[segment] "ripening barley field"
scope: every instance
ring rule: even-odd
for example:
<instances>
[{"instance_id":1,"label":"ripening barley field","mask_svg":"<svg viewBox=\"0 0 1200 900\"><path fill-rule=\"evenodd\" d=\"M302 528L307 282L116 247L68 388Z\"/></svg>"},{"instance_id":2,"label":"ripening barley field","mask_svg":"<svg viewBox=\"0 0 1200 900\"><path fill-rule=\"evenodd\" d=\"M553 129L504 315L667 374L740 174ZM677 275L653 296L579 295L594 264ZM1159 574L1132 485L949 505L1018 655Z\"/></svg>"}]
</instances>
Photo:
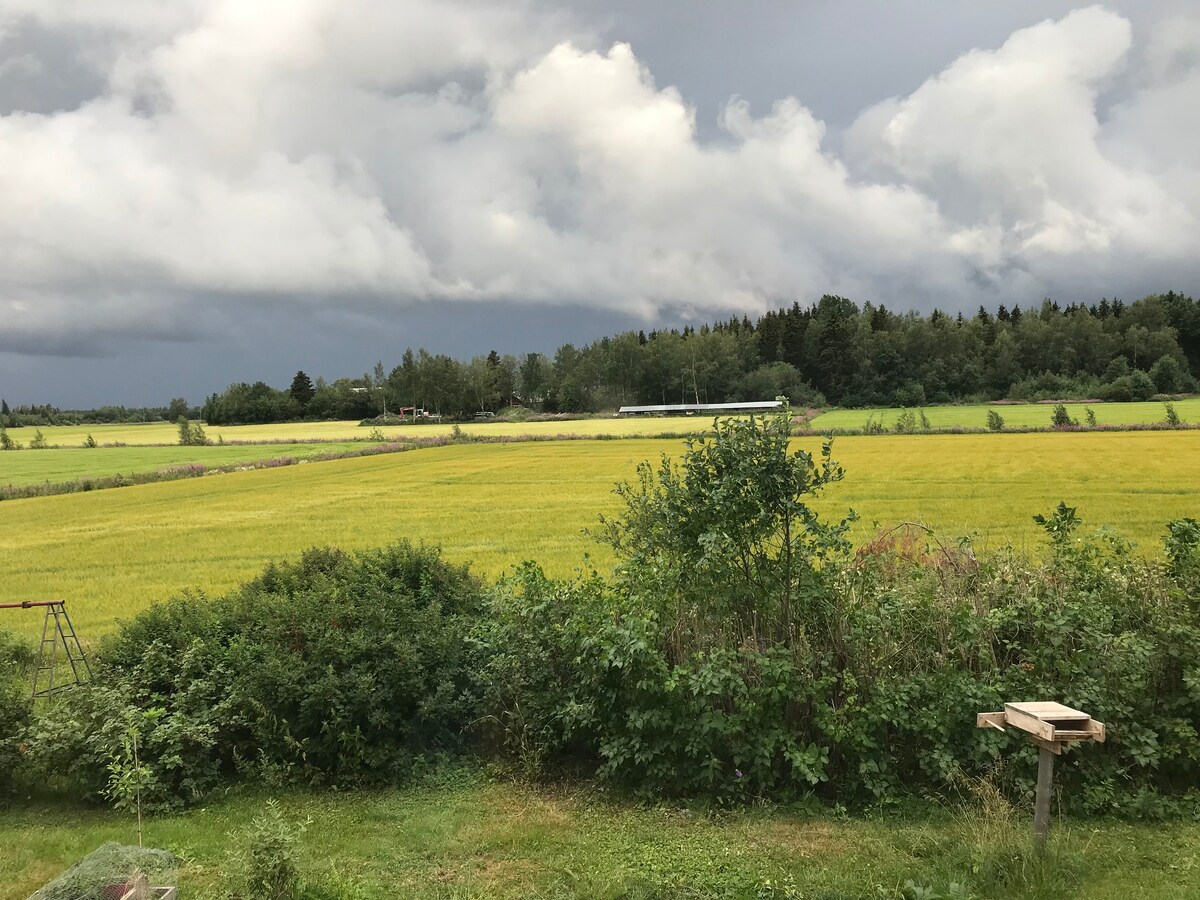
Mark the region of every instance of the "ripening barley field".
<instances>
[{"instance_id":1,"label":"ripening barley field","mask_svg":"<svg viewBox=\"0 0 1200 900\"><path fill-rule=\"evenodd\" d=\"M988 410L994 410L1002 416L1007 427L1045 427L1050 425L1054 404L1035 403L1010 405L930 406L923 408L932 427L949 427L986 428ZM1163 403L1155 401L1132 403L1065 403L1071 417L1083 423L1086 415L1085 408L1093 409L1098 424L1118 425L1155 423L1165 421L1166 411ZM817 416L811 423L814 429L863 428L870 419L891 429L902 408L852 409L834 410ZM1173 402L1177 414L1187 423L1200 423L1200 398L1189 398Z\"/></svg>"},{"instance_id":2,"label":"ripening barley field","mask_svg":"<svg viewBox=\"0 0 1200 900\"><path fill-rule=\"evenodd\" d=\"M313 545L369 547L405 537L443 546L448 557L493 576L526 559L538 560L552 575L570 575L589 551L598 566L609 562L603 548L582 533L601 513L617 511L613 483L631 477L638 461L681 449L680 440L633 440L451 445L384 456L235 473L88 493L9 501L0 504L0 550L6 563L2 592L6 599L61 597L70 600L79 629L94 637L114 622L188 586L219 593L260 571L265 561L291 556ZM979 546L1037 545L1041 534L1030 518L1064 500L1078 507L1087 528L1110 523L1149 552L1157 552L1166 521L1200 515L1200 432L1178 432L888 436L839 438L834 456L846 466L847 479L829 491L820 506L831 514L852 506L862 517L855 535L860 540L898 521L919 519L951 537L970 532ZM38 626L33 615L12 615L5 625L31 633ZM796 443L815 449L819 441L806 439Z\"/></svg>"},{"instance_id":3,"label":"ripening barley field","mask_svg":"<svg viewBox=\"0 0 1200 900\"><path fill-rule=\"evenodd\" d=\"M605 418L552 421L503 422L485 421L465 423L459 426L464 433L486 436L557 435L607 435L620 436L684 434L710 429L712 418L705 416L675 416L671 417ZM361 425L356 421L323 421L231 426L204 426L206 436L213 441L332 441L367 440L375 427ZM178 425L163 423L116 425L47 426L40 429L49 444L64 447L80 447L90 433L98 444L154 445L176 444L178 440ZM455 425L439 423L420 423L383 426L380 430L388 440L410 437L427 437L449 435ZM13 438L27 445L36 429L26 427L9 431Z\"/></svg>"}]
</instances>

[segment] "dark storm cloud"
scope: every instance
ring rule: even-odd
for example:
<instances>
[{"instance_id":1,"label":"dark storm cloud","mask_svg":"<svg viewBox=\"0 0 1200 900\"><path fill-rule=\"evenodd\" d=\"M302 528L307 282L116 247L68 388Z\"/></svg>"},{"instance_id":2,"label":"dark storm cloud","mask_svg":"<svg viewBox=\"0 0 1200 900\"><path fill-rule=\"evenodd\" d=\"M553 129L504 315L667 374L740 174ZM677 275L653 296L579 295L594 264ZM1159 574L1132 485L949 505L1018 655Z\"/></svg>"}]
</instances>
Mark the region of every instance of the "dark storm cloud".
<instances>
[{"instance_id":1,"label":"dark storm cloud","mask_svg":"<svg viewBox=\"0 0 1200 900\"><path fill-rule=\"evenodd\" d=\"M418 0L348 4L327 0L193 2L0 0L0 358L0 378L28 378L22 357L116 354L178 341L178 365L256 345L264 368L282 367L288 339L334 359L328 342L360 340L353 322L368 321L393 339L463 354L473 310L499 310L518 348L539 349L578 333L580 308L619 327L746 313L831 291L900 307L958 309L1058 295L1066 300L1195 285L1200 189L1200 19L1163 3L1074 9L1068 4L636 4L512 4ZM320 320L323 340L305 341L303 324Z\"/></svg>"}]
</instances>

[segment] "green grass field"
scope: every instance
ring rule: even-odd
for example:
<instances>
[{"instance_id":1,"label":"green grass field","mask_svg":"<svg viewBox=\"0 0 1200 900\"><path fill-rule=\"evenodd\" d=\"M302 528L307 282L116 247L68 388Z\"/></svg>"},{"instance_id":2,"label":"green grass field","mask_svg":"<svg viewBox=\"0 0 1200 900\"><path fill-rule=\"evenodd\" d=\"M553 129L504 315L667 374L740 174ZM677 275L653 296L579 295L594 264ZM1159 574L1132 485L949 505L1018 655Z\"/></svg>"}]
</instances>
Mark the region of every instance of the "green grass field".
<instances>
[{"instance_id":1,"label":"green grass field","mask_svg":"<svg viewBox=\"0 0 1200 900\"><path fill-rule=\"evenodd\" d=\"M391 455L228 474L89 493L6 501L0 509L0 543L5 549L4 599L66 597L85 637L105 632L115 621L190 586L219 593L258 573L267 560L290 557L311 546L367 547L405 538L441 545L451 560L470 563L481 575L495 575L526 559L538 560L552 575L569 575L590 551L599 565L608 564L603 548L582 533L602 513L616 511L613 483L631 477L638 461L681 449L679 440L625 440L456 445ZM971 532L980 546L1039 546L1040 532L1030 516L1050 510L1060 499L1078 507L1087 527L1110 525L1157 553L1166 521L1196 514L1200 503L1200 431L1175 432L884 436L837 439L834 454L847 468L847 480L830 491L821 506L832 513L852 506L863 517L856 530L858 540L899 521L921 520L950 537ZM5 626L30 634L39 626L34 615L10 614Z\"/></svg>"},{"instance_id":2,"label":"green grass field","mask_svg":"<svg viewBox=\"0 0 1200 900\"><path fill-rule=\"evenodd\" d=\"M997 824L965 809L922 808L911 816L849 818L816 811L753 808L719 815L665 805L643 808L607 800L585 790L539 789L511 783L490 783L463 773L442 784L426 783L399 790L340 793L287 792L280 799L286 819L311 820L300 844L301 871L308 877L336 879L348 897L428 900L458 898L732 898L894 898L908 880L943 897L952 882L970 885L972 898L1054 898L1076 896L1102 900L1149 897L1183 900L1200 896L1200 827L1193 824L1128 825L1111 821L1055 823L1045 881L1026 874L1006 881L994 871L1013 868L1011 846L1025 844L1027 824L1022 814ZM28 804L0 813L0 900L20 900L104 841L137 842L131 815L81 807ZM182 815L147 820L146 845L165 847L186 861L178 874L182 897L219 897L222 873L231 868L228 852L262 808L264 796L237 792Z\"/></svg>"},{"instance_id":3,"label":"green grass field","mask_svg":"<svg viewBox=\"0 0 1200 900\"><path fill-rule=\"evenodd\" d=\"M924 411L932 427L960 427L986 428L988 410L995 410L1002 416L1007 427L1045 427L1050 426L1053 404L1015 404L1011 405L938 406L925 407ZM1095 412L1097 424L1120 425L1162 422L1166 416L1164 404L1160 402L1137 403L1067 403L1066 407L1072 417L1084 423L1086 406ZM903 410L896 408L880 409L856 409L834 410L815 417L811 424L814 429L863 428L870 419L890 428ZM1173 402L1176 412L1185 422L1200 423L1200 397Z\"/></svg>"},{"instance_id":4,"label":"green grass field","mask_svg":"<svg viewBox=\"0 0 1200 900\"><path fill-rule=\"evenodd\" d=\"M215 467L253 462L285 456L302 459L339 451L360 449L364 446L361 442L345 441L318 444L304 443L260 445L236 445L187 447L183 446L150 447L143 446L54 449L0 454L0 485L23 485L47 482L57 483L77 479L146 472L194 463Z\"/></svg>"}]
</instances>

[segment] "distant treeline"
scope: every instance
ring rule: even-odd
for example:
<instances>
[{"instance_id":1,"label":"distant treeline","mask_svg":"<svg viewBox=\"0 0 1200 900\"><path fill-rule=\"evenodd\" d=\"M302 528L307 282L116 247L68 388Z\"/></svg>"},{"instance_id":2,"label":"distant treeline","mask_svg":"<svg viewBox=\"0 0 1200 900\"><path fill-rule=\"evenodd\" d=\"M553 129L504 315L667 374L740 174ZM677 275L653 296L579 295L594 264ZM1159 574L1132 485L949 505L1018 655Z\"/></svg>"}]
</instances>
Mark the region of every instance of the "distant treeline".
<instances>
[{"instance_id":1,"label":"distant treeline","mask_svg":"<svg viewBox=\"0 0 1200 900\"><path fill-rule=\"evenodd\" d=\"M202 417L211 424L270 422L302 417L364 419L412 407L452 417L468 417L479 411L497 412L514 402L545 412L593 412L630 404L763 400L786 394L795 406L904 406L1003 399L1093 398L1125 401L1193 390L1200 375L1200 303L1172 291L1127 304L1119 300L1063 307L1047 299L1037 310L981 309L973 317L891 312L887 308L827 295L807 309L795 304L752 321L747 317L680 330L621 333L584 346L562 345L552 358L534 352L521 357L493 353L464 362L439 354L408 350L390 373L379 363L372 374L313 384L302 371L285 391L263 384L235 384L204 402Z\"/></svg>"},{"instance_id":2,"label":"distant treeline","mask_svg":"<svg viewBox=\"0 0 1200 900\"><path fill-rule=\"evenodd\" d=\"M798 304L767 313L753 322L749 317L676 330L626 332L579 347L566 343L553 354L500 355L494 351L465 361L410 348L390 372L379 362L370 374L328 382L299 371L288 389L239 382L205 400L199 415L210 424L265 423L297 419L364 419L412 408L459 419L517 404L543 412L594 412L631 404L763 400L786 394L795 406L903 406L1010 399L1019 400L1090 398L1126 401L1193 391L1200 373L1200 304L1185 294L1169 292L1126 304L1119 300L1064 307L1048 299L1035 309L981 309L974 315L895 313L884 307L827 295L806 309ZM162 417L174 421L183 399L176 399Z\"/></svg>"},{"instance_id":3,"label":"distant treeline","mask_svg":"<svg viewBox=\"0 0 1200 900\"><path fill-rule=\"evenodd\" d=\"M61 409L50 404L9 406L7 400L0 400L0 426L15 428L25 426L93 424L138 424L177 420L180 415L194 418L200 415L200 407L191 407L181 398L174 398L167 406L150 407L105 406L94 409L79 410Z\"/></svg>"}]
</instances>

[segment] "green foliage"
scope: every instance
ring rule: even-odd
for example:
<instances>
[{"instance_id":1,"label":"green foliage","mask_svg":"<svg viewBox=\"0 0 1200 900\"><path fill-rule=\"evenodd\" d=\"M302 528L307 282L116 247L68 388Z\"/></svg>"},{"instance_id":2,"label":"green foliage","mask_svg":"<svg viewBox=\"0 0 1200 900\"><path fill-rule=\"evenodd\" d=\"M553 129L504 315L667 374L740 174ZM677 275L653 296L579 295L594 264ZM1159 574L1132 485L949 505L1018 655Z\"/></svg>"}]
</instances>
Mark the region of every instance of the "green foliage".
<instances>
[{"instance_id":1,"label":"green foliage","mask_svg":"<svg viewBox=\"0 0 1200 900\"><path fill-rule=\"evenodd\" d=\"M22 745L26 729L31 719L32 705L29 695L29 676L33 658L31 649L18 641L6 631L0 630L0 802L13 791L15 778L22 761Z\"/></svg>"},{"instance_id":2,"label":"green foliage","mask_svg":"<svg viewBox=\"0 0 1200 900\"><path fill-rule=\"evenodd\" d=\"M204 446L210 443L205 434L203 427L199 422L191 423L181 415L177 421L179 432L179 445L184 446Z\"/></svg>"},{"instance_id":3,"label":"green foliage","mask_svg":"<svg viewBox=\"0 0 1200 900\"><path fill-rule=\"evenodd\" d=\"M235 868L240 878L240 888L234 895L249 900L294 900L302 894L299 866L299 840L312 820L299 823L288 822L284 817L276 800L267 800L263 814L255 818L245 834L231 835L231 840L242 849Z\"/></svg>"},{"instance_id":4,"label":"green foliage","mask_svg":"<svg viewBox=\"0 0 1200 900\"><path fill-rule=\"evenodd\" d=\"M1180 427L1183 423L1176 410L1173 403L1167 401L1164 405L1166 413L1164 423L1171 427L1176 428Z\"/></svg>"},{"instance_id":5,"label":"green foliage","mask_svg":"<svg viewBox=\"0 0 1200 900\"><path fill-rule=\"evenodd\" d=\"M1097 419L1094 411L1090 406L1085 408L1085 419L1086 423L1089 427L1093 427L1097 425Z\"/></svg>"},{"instance_id":6,"label":"green foliage","mask_svg":"<svg viewBox=\"0 0 1200 900\"><path fill-rule=\"evenodd\" d=\"M189 412L189 407L185 398L173 398L169 403L166 410L165 419L170 422L176 421L180 418L186 418Z\"/></svg>"},{"instance_id":7,"label":"green foliage","mask_svg":"<svg viewBox=\"0 0 1200 900\"><path fill-rule=\"evenodd\" d=\"M1052 414L1051 421L1052 427L1066 427L1078 425L1078 421L1071 418L1064 404L1055 404Z\"/></svg>"},{"instance_id":8,"label":"green foliage","mask_svg":"<svg viewBox=\"0 0 1200 900\"><path fill-rule=\"evenodd\" d=\"M896 434L915 433L917 426L916 414L911 410L903 410L896 418L893 428Z\"/></svg>"},{"instance_id":9,"label":"green foliage","mask_svg":"<svg viewBox=\"0 0 1200 900\"><path fill-rule=\"evenodd\" d=\"M48 449L48 443L40 429L36 429L34 435L29 444L30 449L37 450Z\"/></svg>"},{"instance_id":10,"label":"green foliage","mask_svg":"<svg viewBox=\"0 0 1200 900\"><path fill-rule=\"evenodd\" d=\"M8 433L6 428L0 424L0 451L12 451L21 449L21 443L13 439Z\"/></svg>"},{"instance_id":11,"label":"green foliage","mask_svg":"<svg viewBox=\"0 0 1200 900\"><path fill-rule=\"evenodd\" d=\"M1148 374L1157 392L1167 394L1181 393L1193 389L1195 385L1194 381L1184 366L1173 355L1163 355L1151 367Z\"/></svg>"},{"instance_id":12,"label":"green foliage","mask_svg":"<svg viewBox=\"0 0 1200 900\"><path fill-rule=\"evenodd\" d=\"M260 577L222 599L187 594L151 608L128 623L100 649L92 684L72 692L40 717L30 741L47 772L70 772L76 793L123 802L130 779L137 778L147 808L169 807L197 799L224 781L244 773L272 781L346 785L388 782L402 777L418 755L457 751L463 744L462 730L476 711L468 687L475 653L464 637L481 601L479 587L466 571L443 563L436 551L404 543L352 556L333 550L310 550L294 563L270 565ZM140 768L134 773L125 761L130 722L139 731Z\"/></svg>"},{"instance_id":13,"label":"green foliage","mask_svg":"<svg viewBox=\"0 0 1200 900\"><path fill-rule=\"evenodd\" d=\"M1054 513L1049 517L1038 514L1033 517L1033 521L1044 528L1053 546L1057 549L1061 550L1068 544L1074 531L1082 522L1081 518L1076 515L1076 508L1066 506L1064 501L1060 501Z\"/></svg>"},{"instance_id":14,"label":"green foliage","mask_svg":"<svg viewBox=\"0 0 1200 900\"><path fill-rule=\"evenodd\" d=\"M95 449L98 445L92 434L89 433L86 438L82 445L85 449Z\"/></svg>"},{"instance_id":15,"label":"green foliage","mask_svg":"<svg viewBox=\"0 0 1200 900\"><path fill-rule=\"evenodd\" d=\"M992 409L987 412L987 426L990 432L998 432L1003 430L1005 423L1004 419L996 410Z\"/></svg>"},{"instance_id":16,"label":"green foliage","mask_svg":"<svg viewBox=\"0 0 1200 900\"><path fill-rule=\"evenodd\" d=\"M842 477L826 446L822 463L790 455L776 425L724 423L712 439L690 445L681 466L642 464L635 484L618 487L626 512L601 529L620 559L611 579L593 574L555 583L529 565L504 583L476 637L489 653L481 678L492 738L518 756L526 772L573 764L592 765L601 777L649 796L701 795L732 802L763 795L779 798L814 792L842 802L880 803L906 793L949 791L965 773L978 776L1003 756L1014 761L1002 786L1014 796L1030 790L1036 752L1020 739L974 728L974 714L1015 698L1056 698L1110 723L1110 740L1066 756L1056 777L1073 809L1159 816L1197 784L1200 669L1193 663L1200 640L1200 615L1181 564L1172 573L1135 557L1127 544L1114 537L1082 538L1076 509L1063 505L1037 520L1049 534L1052 553L1041 563L1004 552L979 560L965 544L956 549L906 536L880 539L849 560L841 525L825 525L806 507L808 493ZM1193 559L1199 528L1180 522L1171 531L1177 558Z\"/></svg>"}]
</instances>

